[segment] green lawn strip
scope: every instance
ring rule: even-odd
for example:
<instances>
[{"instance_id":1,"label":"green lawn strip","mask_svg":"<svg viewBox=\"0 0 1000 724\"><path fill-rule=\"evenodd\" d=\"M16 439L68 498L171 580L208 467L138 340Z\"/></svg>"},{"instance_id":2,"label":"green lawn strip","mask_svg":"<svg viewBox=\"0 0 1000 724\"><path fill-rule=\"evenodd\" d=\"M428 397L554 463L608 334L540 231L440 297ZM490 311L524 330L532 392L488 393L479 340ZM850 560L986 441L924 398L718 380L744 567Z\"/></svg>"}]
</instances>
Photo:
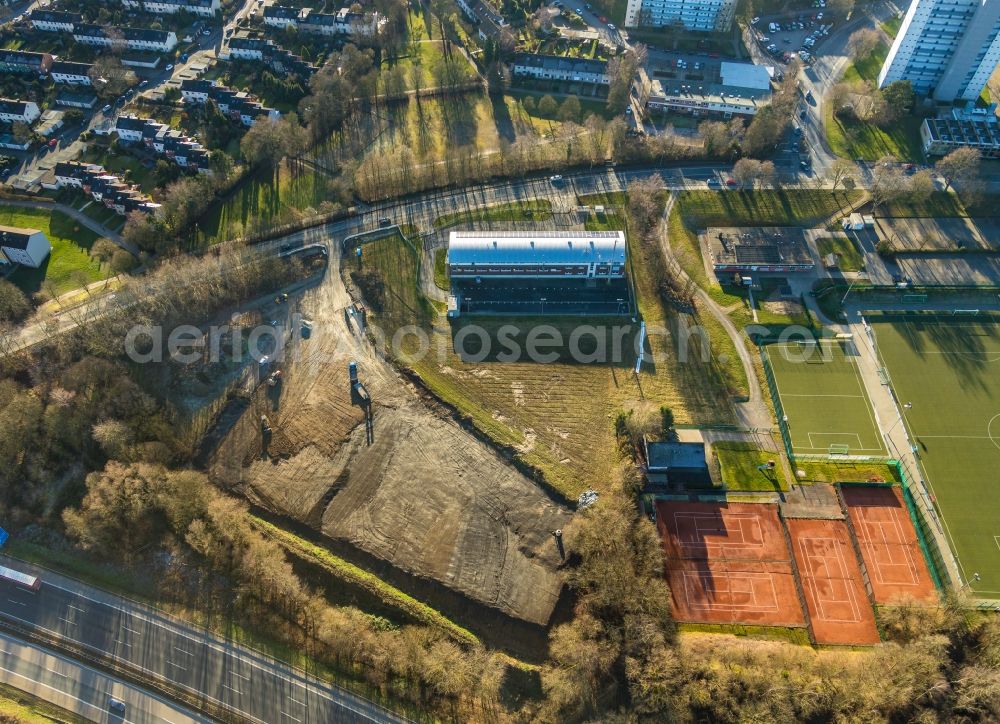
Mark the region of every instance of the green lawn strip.
<instances>
[{"instance_id":1,"label":"green lawn strip","mask_svg":"<svg viewBox=\"0 0 1000 724\"><path fill-rule=\"evenodd\" d=\"M758 638L763 638L771 640L782 640L795 644L811 646L811 642L806 628L750 625L740 624L681 623L677 623L677 629L680 634L692 633L727 634L741 637Z\"/></svg>"},{"instance_id":2,"label":"green lawn strip","mask_svg":"<svg viewBox=\"0 0 1000 724\"><path fill-rule=\"evenodd\" d=\"M789 490L788 481L784 479L780 462L780 454L762 450L750 443L732 441L721 441L712 444L712 449L719 463L722 480L726 487L731 490L764 491ZM776 464L774 471L765 471L757 468L773 460Z\"/></svg>"},{"instance_id":3,"label":"green lawn strip","mask_svg":"<svg viewBox=\"0 0 1000 724\"><path fill-rule=\"evenodd\" d=\"M860 271L864 266L864 258L852 240L846 236L837 236L830 238L820 238L817 242L819 252L824 257L832 253L837 255L838 266L842 271L853 272Z\"/></svg>"},{"instance_id":4,"label":"green lawn strip","mask_svg":"<svg viewBox=\"0 0 1000 724\"><path fill-rule=\"evenodd\" d=\"M443 291L450 291L450 281L447 263L447 248L434 249L434 281L436 286Z\"/></svg>"},{"instance_id":5,"label":"green lawn strip","mask_svg":"<svg viewBox=\"0 0 1000 724\"><path fill-rule=\"evenodd\" d=\"M956 193L943 191L934 191L927 200L917 200L901 199L888 202L884 204L877 210L876 215L880 217L945 217L949 218L968 217L970 213ZM996 209L997 195L990 195L978 206L985 210Z\"/></svg>"},{"instance_id":6,"label":"green lawn strip","mask_svg":"<svg viewBox=\"0 0 1000 724\"><path fill-rule=\"evenodd\" d=\"M578 195L577 200L580 205L600 205L618 207L624 207L627 201L627 194L623 191L613 191L611 192L603 192Z\"/></svg>"},{"instance_id":7,"label":"green lawn strip","mask_svg":"<svg viewBox=\"0 0 1000 724\"><path fill-rule=\"evenodd\" d=\"M845 70L844 81L848 82L860 80L875 82L878 76L889 50L889 45L881 40L876 47L864 58L857 59Z\"/></svg>"},{"instance_id":8,"label":"green lawn strip","mask_svg":"<svg viewBox=\"0 0 1000 724\"><path fill-rule=\"evenodd\" d=\"M584 223L586 231L602 231L625 230L625 225L623 220L616 212L609 211L602 214L594 213L588 216Z\"/></svg>"},{"instance_id":9,"label":"green lawn strip","mask_svg":"<svg viewBox=\"0 0 1000 724\"><path fill-rule=\"evenodd\" d=\"M552 219L551 202L546 199L537 199L517 202L505 203L473 210L450 213L437 217L434 222L435 227L441 229L463 223L490 222L541 221Z\"/></svg>"},{"instance_id":10,"label":"green lawn strip","mask_svg":"<svg viewBox=\"0 0 1000 724\"><path fill-rule=\"evenodd\" d=\"M902 24L902 17L896 16L880 24L880 28L891 38L895 38Z\"/></svg>"},{"instance_id":11,"label":"green lawn strip","mask_svg":"<svg viewBox=\"0 0 1000 724\"><path fill-rule=\"evenodd\" d=\"M896 468L885 463L867 463L807 461L795 461L793 465L797 479L803 482L822 483L853 482L868 482L879 479L889 482L900 482ZM804 472L802 477L796 473L800 470Z\"/></svg>"},{"instance_id":12,"label":"green lawn strip","mask_svg":"<svg viewBox=\"0 0 1000 724\"><path fill-rule=\"evenodd\" d=\"M21 724L46 724L53 722L81 723L87 720L57 706L8 684L2 683L0 687L0 721Z\"/></svg>"},{"instance_id":13,"label":"green lawn strip","mask_svg":"<svg viewBox=\"0 0 1000 724\"><path fill-rule=\"evenodd\" d=\"M413 620L441 629L457 641L468 644L479 644L479 639L474 634L458 625L433 608L421 602L382 580L373 574L354 565L323 548L256 517L250 517L254 526L281 545L287 552L317 565L332 575L350 585L358 586L376 597L382 602L397 609Z\"/></svg>"},{"instance_id":14,"label":"green lawn strip","mask_svg":"<svg viewBox=\"0 0 1000 724\"><path fill-rule=\"evenodd\" d=\"M52 251L48 260L38 269L21 267L10 277L11 281L29 295L51 286L57 295L104 278L100 264L89 255L89 249L97 238L96 234L61 212L0 205L0 224L9 226L41 230L46 234L52 246Z\"/></svg>"}]
</instances>

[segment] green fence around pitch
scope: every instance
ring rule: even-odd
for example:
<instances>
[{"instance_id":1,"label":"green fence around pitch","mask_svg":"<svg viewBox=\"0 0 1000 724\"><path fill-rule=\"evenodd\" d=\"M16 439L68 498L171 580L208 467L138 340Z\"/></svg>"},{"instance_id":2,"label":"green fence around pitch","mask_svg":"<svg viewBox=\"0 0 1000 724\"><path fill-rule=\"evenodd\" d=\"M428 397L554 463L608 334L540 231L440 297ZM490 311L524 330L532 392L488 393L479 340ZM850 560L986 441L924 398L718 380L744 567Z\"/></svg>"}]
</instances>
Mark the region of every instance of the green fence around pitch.
<instances>
[{"instance_id":1,"label":"green fence around pitch","mask_svg":"<svg viewBox=\"0 0 1000 724\"><path fill-rule=\"evenodd\" d=\"M939 570L944 570L944 559L932 535L929 539L925 531L927 527L910 489L911 485L900 462L894 460L894 467L902 483L903 496L922 551L935 585L939 591L944 592L945 587Z\"/></svg>"},{"instance_id":2,"label":"green fence around pitch","mask_svg":"<svg viewBox=\"0 0 1000 724\"><path fill-rule=\"evenodd\" d=\"M758 353L761 359L767 383L774 405L778 425L787 456L791 461L795 457L788 428L785 419L785 415L778 391L775 377L768 356L765 352L763 345L758 345Z\"/></svg>"}]
</instances>

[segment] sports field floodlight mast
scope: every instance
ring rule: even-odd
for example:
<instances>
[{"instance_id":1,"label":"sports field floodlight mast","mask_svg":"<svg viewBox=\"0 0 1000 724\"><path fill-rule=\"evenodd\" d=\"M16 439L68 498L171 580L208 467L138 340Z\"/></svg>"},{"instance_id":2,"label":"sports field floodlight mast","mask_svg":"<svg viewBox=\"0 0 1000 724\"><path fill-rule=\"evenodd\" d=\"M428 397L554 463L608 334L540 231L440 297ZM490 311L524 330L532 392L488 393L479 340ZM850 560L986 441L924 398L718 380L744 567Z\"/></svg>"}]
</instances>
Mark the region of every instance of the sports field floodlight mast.
<instances>
[{"instance_id":1,"label":"sports field floodlight mast","mask_svg":"<svg viewBox=\"0 0 1000 724\"><path fill-rule=\"evenodd\" d=\"M888 436L897 425L903 420L902 411L900 410L897 420L893 424L885 434ZM907 402L902 405L902 407L908 410L912 408L912 402Z\"/></svg>"},{"instance_id":2,"label":"sports field floodlight mast","mask_svg":"<svg viewBox=\"0 0 1000 724\"><path fill-rule=\"evenodd\" d=\"M961 586L960 591L964 591L970 587L973 582L978 582L982 579L978 572L974 572L969 580L968 580Z\"/></svg>"}]
</instances>

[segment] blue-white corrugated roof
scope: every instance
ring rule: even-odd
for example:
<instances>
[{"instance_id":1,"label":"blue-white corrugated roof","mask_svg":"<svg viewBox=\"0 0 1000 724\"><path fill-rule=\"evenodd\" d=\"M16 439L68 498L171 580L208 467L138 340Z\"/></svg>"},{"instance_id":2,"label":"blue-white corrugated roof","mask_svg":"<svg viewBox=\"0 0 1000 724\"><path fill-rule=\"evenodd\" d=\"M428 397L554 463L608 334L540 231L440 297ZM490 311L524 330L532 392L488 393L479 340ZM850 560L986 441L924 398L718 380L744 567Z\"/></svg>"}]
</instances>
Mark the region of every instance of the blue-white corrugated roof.
<instances>
[{"instance_id":1,"label":"blue-white corrugated roof","mask_svg":"<svg viewBox=\"0 0 1000 724\"><path fill-rule=\"evenodd\" d=\"M626 258L626 245L624 232L619 231L573 232L540 231L536 232L472 231L452 231L449 238L448 260L450 264L482 264L486 265L547 263L558 264L624 263Z\"/></svg>"}]
</instances>

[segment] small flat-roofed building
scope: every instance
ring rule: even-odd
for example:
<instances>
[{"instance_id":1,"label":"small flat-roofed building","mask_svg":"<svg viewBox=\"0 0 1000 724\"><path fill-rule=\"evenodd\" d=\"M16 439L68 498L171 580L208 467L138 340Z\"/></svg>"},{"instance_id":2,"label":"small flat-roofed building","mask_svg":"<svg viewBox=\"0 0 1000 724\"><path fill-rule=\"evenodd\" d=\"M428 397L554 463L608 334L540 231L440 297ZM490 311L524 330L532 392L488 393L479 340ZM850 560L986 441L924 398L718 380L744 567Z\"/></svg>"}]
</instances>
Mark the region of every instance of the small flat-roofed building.
<instances>
[{"instance_id":1,"label":"small flat-roofed building","mask_svg":"<svg viewBox=\"0 0 1000 724\"><path fill-rule=\"evenodd\" d=\"M625 275L626 245L624 231L577 232L554 232L454 231L450 234L448 254L449 273L453 279L512 278L531 278L623 279Z\"/></svg>"},{"instance_id":2,"label":"small flat-roofed building","mask_svg":"<svg viewBox=\"0 0 1000 724\"><path fill-rule=\"evenodd\" d=\"M711 477L706 457L705 444L701 442L660 441L651 442L646 441L647 479L651 484L666 485L672 487L703 487L711 484Z\"/></svg>"},{"instance_id":3,"label":"small flat-roofed building","mask_svg":"<svg viewBox=\"0 0 1000 724\"><path fill-rule=\"evenodd\" d=\"M974 148L983 158L1000 158L1000 125L995 118L980 120L963 120L945 117L945 118L927 118L921 123L920 134L924 153L929 156L943 156L959 148Z\"/></svg>"},{"instance_id":4,"label":"small flat-roofed building","mask_svg":"<svg viewBox=\"0 0 1000 724\"><path fill-rule=\"evenodd\" d=\"M44 232L39 230L4 226L0 226L0 250L8 263L14 263L33 268L38 268L51 253L51 245Z\"/></svg>"},{"instance_id":5,"label":"small flat-roofed building","mask_svg":"<svg viewBox=\"0 0 1000 724\"><path fill-rule=\"evenodd\" d=\"M783 273L812 271L815 266L815 261L808 247L802 230L794 227L737 227L733 228L710 228L704 233L715 273Z\"/></svg>"}]
</instances>

